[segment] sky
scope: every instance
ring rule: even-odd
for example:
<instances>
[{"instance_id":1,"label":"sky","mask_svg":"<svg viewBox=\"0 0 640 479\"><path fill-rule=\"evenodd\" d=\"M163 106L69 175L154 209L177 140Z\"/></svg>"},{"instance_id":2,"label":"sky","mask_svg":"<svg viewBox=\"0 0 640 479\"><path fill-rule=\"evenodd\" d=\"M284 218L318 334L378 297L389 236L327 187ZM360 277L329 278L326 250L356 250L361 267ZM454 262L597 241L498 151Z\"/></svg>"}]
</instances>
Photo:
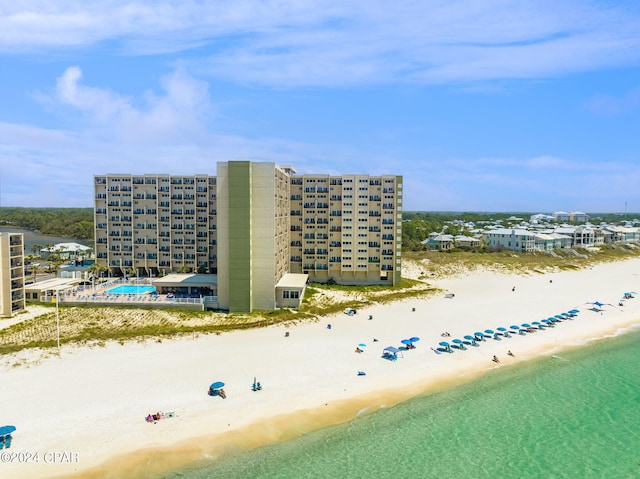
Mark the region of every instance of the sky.
<instances>
[{"instance_id":1,"label":"sky","mask_svg":"<svg viewBox=\"0 0 640 479\"><path fill-rule=\"evenodd\" d=\"M216 162L239 160L266 161L293 166L300 173L402 175L405 211L640 212L640 2L633 0L312 0L156 0L152 1L88 0L0 0L0 206L51 207L93 207L93 176L111 173L216 174Z\"/></svg>"}]
</instances>

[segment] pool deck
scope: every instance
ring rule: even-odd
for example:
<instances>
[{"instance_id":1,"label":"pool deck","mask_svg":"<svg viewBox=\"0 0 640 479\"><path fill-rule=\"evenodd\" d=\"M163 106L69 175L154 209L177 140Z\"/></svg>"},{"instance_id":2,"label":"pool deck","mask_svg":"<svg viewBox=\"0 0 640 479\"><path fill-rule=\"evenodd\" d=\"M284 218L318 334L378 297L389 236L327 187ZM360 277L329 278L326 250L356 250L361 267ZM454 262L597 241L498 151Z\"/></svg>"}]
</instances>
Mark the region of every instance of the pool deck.
<instances>
[{"instance_id":1,"label":"pool deck","mask_svg":"<svg viewBox=\"0 0 640 479\"><path fill-rule=\"evenodd\" d=\"M202 306L202 298L175 298L167 294L160 294L150 291L138 293L110 293L109 291L121 286L125 286L145 288L151 288L150 284L124 284L120 281L112 281L100 284L92 288L76 291L60 296L60 302L67 304L85 304L106 305L113 304L117 305L136 304L157 304L161 305Z\"/></svg>"}]
</instances>

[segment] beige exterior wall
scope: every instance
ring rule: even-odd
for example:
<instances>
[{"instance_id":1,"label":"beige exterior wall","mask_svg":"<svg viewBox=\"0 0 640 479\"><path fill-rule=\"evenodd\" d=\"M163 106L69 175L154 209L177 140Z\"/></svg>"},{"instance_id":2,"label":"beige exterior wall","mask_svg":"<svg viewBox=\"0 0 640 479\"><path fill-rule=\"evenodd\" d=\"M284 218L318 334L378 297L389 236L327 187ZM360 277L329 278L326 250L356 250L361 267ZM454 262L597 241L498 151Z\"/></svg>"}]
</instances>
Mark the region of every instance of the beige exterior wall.
<instances>
[{"instance_id":1,"label":"beige exterior wall","mask_svg":"<svg viewBox=\"0 0 640 479\"><path fill-rule=\"evenodd\" d=\"M116 274L132 271L141 276L156 276L170 271L205 272L216 269L215 243L215 217L216 211L215 178L206 175L186 176L152 175L104 175L94 177L95 201L94 215L96 246L96 260Z\"/></svg>"},{"instance_id":2,"label":"beige exterior wall","mask_svg":"<svg viewBox=\"0 0 640 479\"><path fill-rule=\"evenodd\" d=\"M253 304L255 309L264 310L275 309L275 291L276 277L277 251L276 243L278 239L276 229L277 224L276 217L276 169L274 163L253 163L251 170L252 179L251 184L251 242L252 274L253 278L252 287Z\"/></svg>"},{"instance_id":3,"label":"beige exterior wall","mask_svg":"<svg viewBox=\"0 0 640 479\"><path fill-rule=\"evenodd\" d=\"M401 281L402 205L402 176L342 175L296 175L293 169L266 162L234 162L217 163L217 176L121 175L95 176L95 232L97 261L109 267L113 274L132 269L139 275L154 276L172 272L197 272L198 268L218 274L218 301L222 309L273 309L276 303L275 286L286 273L308 273L311 281L327 282L331 279L344 284L397 284Z\"/></svg>"},{"instance_id":4,"label":"beige exterior wall","mask_svg":"<svg viewBox=\"0 0 640 479\"><path fill-rule=\"evenodd\" d=\"M0 233L0 317L10 317L14 314L25 309L24 278L24 242L22 233Z\"/></svg>"},{"instance_id":5,"label":"beige exterior wall","mask_svg":"<svg viewBox=\"0 0 640 479\"><path fill-rule=\"evenodd\" d=\"M324 282L330 279L343 284L395 284L400 281L401 255L402 178L395 176L346 175L340 176L316 175L293 176L291 183L291 272L309 274L312 281Z\"/></svg>"}]
</instances>

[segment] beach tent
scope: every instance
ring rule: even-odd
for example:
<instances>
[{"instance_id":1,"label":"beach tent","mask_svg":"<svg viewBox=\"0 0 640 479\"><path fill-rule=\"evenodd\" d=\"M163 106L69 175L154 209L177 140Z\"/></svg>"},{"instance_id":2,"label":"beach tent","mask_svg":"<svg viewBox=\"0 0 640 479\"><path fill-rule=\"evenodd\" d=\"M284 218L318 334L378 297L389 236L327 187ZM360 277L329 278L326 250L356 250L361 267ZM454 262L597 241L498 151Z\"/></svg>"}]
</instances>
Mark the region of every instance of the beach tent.
<instances>
[{"instance_id":1,"label":"beach tent","mask_svg":"<svg viewBox=\"0 0 640 479\"><path fill-rule=\"evenodd\" d=\"M384 348L382 356L383 358L391 360L396 360L399 354L400 354L402 358L402 351L398 348L391 346Z\"/></svg>"}]
</instances>

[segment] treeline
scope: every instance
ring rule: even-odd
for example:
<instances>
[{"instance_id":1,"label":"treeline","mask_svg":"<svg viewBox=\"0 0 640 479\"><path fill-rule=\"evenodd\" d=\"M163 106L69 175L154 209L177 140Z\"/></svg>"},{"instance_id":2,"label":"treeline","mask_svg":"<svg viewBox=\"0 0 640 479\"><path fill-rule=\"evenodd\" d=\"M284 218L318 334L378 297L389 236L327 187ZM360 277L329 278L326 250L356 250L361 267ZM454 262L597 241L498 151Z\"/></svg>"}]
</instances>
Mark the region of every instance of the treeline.
<instances>
[{"instance_id":1,"label":"treeline","mask_svg":"<svg viewBox=\"0 0 640 479\"><path fill-rule=\"evenodd\" d=\"M48 235L68 237L91 240L94 235L93 208L35 208L13 207L1 207L0 212L0 225L5 225L13 227L26 229Z\"/></svg>"}]
</instances>

